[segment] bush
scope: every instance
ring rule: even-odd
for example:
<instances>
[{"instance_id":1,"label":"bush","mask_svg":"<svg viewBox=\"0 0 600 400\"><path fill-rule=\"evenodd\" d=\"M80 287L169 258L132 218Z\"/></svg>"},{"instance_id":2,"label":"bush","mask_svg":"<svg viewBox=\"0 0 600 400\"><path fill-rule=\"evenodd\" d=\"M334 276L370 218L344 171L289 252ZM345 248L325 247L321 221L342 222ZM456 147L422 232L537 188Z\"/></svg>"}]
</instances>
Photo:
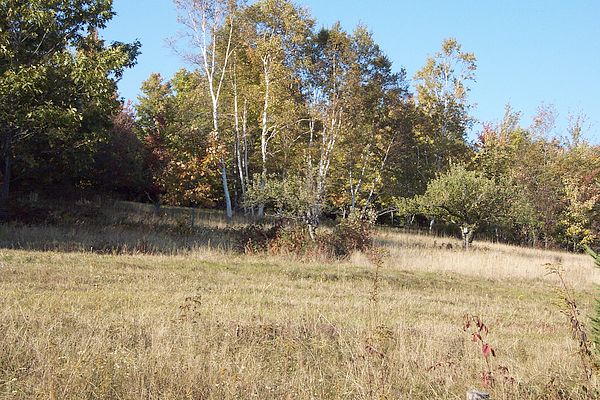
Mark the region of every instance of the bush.
<instances>
[{"instance_id":1,"label":"bush","mask_svg":"<svg viewBox=\"0 0 600 400\"><path fill-rule=\"evenodd\" d=\"M279 231L283 228L279 223L271 227L267 227L263 225L253 224L237 229L235 232L237 247L238 251L248 254L263 253L268 251L270 243L277 238Z\"/></svg>"},{"instance_id":2,"label":"bush","mask_svg":"<svg viewBox=\"0 0 600 400\"><path fill-rule=\"evenodd\" d=\"M269 244L269 253L276 254L293 255L303 257L309 257L316 256L319 251L317 242L312 241L306 227L301 225L290 225L279 230L276 236Z\"/></svg>"},{"instance_id":3,"label":"bush","mask_svg":"<svg viewBox=\"0 0 600 400\"><path fill-rule=\"evenodd\" d=\"M353 214L338 224L329 232L319 232L315 241L311 240L307 227L303 225L286 225L279 223L271 227L267 227L263 225L252 225L236 230L238 250L245 253L264 253L299 256L297 257L346 259L353 253L358 251L365 252L369 251L373 245L373 231L374 219L357 214Z\"/></svg>"},{"instance_id":4,"label":"bush","mask_svg":"<svg viewBox=\"0 0 600 400\"><path fill-rule=\"evenodd\" d=\"M330 253L336 258L341 259L349 257L353 252L366 252L373 248L373 234L374 218L368 214L367 216L357 213L353 213L348 218L343 220L334 228L332 232L324 237L322 241L326 249Z\"/></svg>"}]
</instances>

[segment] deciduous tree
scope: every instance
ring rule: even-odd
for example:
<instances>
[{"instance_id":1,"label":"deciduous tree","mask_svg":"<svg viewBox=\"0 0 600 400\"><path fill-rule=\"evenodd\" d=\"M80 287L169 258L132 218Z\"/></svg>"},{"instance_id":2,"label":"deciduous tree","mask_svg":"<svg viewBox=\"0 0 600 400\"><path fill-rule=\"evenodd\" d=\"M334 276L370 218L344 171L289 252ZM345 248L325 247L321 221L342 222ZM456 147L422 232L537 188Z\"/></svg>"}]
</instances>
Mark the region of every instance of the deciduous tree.
<instances>
[{"instance_id":1,"label":"deciduous tree","mask_svg":"<svg viewBox=\"0 0 600 400\"><path fill-rule=\"evenodd\" d=\"M115 96L117 81L125 68L134 64L140 43L126 44L117 42L107 46L98 36L97 30L106 26L113 16L111 0L34 0L27 2L12 0L1 0L0 5L0 131L3 165L3 181L0 193L0 199L5 201L9 194L13 160L19 161L21 169L64 161L70 172L76 171L75 166L90 165L89 158L81 161L80 157L88 157L95 151L110 123L110 118L121 108ZM59 179L61 166L56 165L51 181ZM49 157L41 162L42 148ZM79 178L86 177L80 170ZM66 151L57 153L58 148Z\"/></svg>"}]
</instances>

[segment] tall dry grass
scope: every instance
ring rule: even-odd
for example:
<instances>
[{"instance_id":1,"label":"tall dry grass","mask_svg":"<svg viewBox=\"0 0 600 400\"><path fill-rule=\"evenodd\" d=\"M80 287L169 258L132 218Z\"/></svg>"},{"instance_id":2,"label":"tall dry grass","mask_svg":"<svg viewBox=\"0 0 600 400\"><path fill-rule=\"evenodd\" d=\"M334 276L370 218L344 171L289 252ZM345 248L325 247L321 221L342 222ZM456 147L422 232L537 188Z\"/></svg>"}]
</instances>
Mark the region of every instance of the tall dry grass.
<instances>
[{"instance_id":1,"label":"tall dry grass","mask_svg":"<svg viewBox=\"0 0 600 400\"><path fill-rule=\"evenodd\" d=\"M498 353L489 361L495 384L485 389L496 399L587 399L592 395L581 387L585 383L577 353L577 345L556 306L553 280L544 276L543 264L560 257L584 315L591 309L592 283L598 280L591 261L582 256L481 243L472 251L463 252L452 239L412 235L381 229L376 240L388 253L378 271L360 254L344 262L320 262L261 255L242 255L199 239L194 246L182 246L186 230L177 235L161 221L155 233L147 230L152 225L142 219L136 224L110 224L94 232L92 226L66 227L2 226L0 232L0 323L0 398L112 399L317 399L459 399L471 387L484 388L482 374L489 368L463 325L464 314L479 315L491 330L486 339ZM99 253L87 250L87 245L104 240L114 244L133 243L141 237L155 241L153 254L131 251ZM61 243L74 243L69 252L61 251Z\"/></svg>"},{"instance_id":2,"label":"tall dry grass","mask_svg":"<svg viewBox=\"0 0 600 400\"><path fill-rule=\"evenodd\" d=\"M408 271L435 272L452 272L487 279L502 280L500 279L546 280L555 281L555 277L549 276L544 264L561 262L564 266L569 279L578 289L587 290L600 283L600 270L594 268L588 255L521 247L497 243L475 242L471 251L463 251L460 240L453 238L410 234L382 228L376 238L376 244L385 248L391 253L387 263L390 267Z\"/></svg>"}]
</instances>

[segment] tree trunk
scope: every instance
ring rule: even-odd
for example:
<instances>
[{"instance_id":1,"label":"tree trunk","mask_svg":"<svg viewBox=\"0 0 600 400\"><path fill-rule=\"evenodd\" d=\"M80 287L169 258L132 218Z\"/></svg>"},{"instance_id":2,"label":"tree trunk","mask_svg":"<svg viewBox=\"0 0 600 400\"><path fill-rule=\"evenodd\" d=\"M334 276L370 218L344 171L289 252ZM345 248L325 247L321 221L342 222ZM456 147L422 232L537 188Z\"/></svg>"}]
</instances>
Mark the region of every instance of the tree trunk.
<instances>
[{"instance_id":1,"label":"tree trunk","mask_svg":"<svg viewBox=\"0 0 600 400\"><path fill-rule=\"evenodd\" d=\"M238 92L236 68L235 58L234 57L233 68L233 81L234 103L234 119L235 141L235 148L236 172L238 176L240 184L242 207L246 216L248 214L245 202L246 198L246 185L247 181L244 177L245 162L248 160L242 154L247 151L245 147L247 144L245 134L246 136L246 119L247 103L244 99L244 106L242 118L242 125L243 133L240 132L239 110L238 103ZM239 207L239 203L236 199L236 203ZM236 192L236 198L237 196L237 190Z\"/></svg>"},{"instance_id":2,"label":"tree trunk","mask_svg":"<svg viewBox=\"0 0 600 400\"><path fill-rule=\"evenodd\" d=\"M2 185L0 188L0 205L4 205L8 200L9 195L10 191L11 167L12 159L10 151L5 151L4 160L4 173Z\"/></svg>"},{"instance_id":3,"label":"tree trunk","mask_svg":"<svg viewBox=\"0 0 600 400\"><path fill-rule=\"evenodd\" d=\"M242 155L243 171L241 172L242 176L242 180L244 181L244 186L246 187L250 181L249 172L248 142L247 117L247 113L248 109L247 104L247 100L245 97L244 102L244 107L242 117L242 142L243 148ZM254 218L254 208L253 206L249 208L251 214ZM248 211L246 208L246 214Z\"/></svg>"},{"instance_id":4,"label":"tree trunk","mask_svg":"<svg viewBox=\"0 0 600 400\"><path fill-rule=\"evenodd\" d=\"M222 180L224 192L224 197L226 205L226 213L227 221L231 223L233 215L231 199L228 186L227 174L225 161L222 157L221 162L221 170Z\"/></svg>"},{"instance_id":5,"label":"tree trunk","mask_svg":"<svg viewBox=\"0 0 600 400\"><path fill-rule=\"evenodd\" d=\"M312 194L311 204L308 205L306 213L306 222L311 240L316 242L317 238L316 232L320 223L321 207L321 203L323 184L322 180L323 178L322 172L323 154L323 148L321 148L321 159L319 162L319 172L315 173L313 166L312 151L314 143L315 127L315 119L310 119L309 126L309 139L306 163L307 171L306 190Z\"/></svg>"},{"instance_id":6,"label":"tree trunk","mask_svg":"<svg viewBox=\"0 0 600 400\"><path fill-rule=\"evenodd\" d=\"M461 232L463 241L463 246L465 250L468 250L473 240L474 229L471 227L465 225L461 228Z\"/></svg>"},{"instance_id":7,"label":"tree trunk","mask_svg":"<svg viewBox=\"0 0 600 400\"><path fill-rule=\"evenodd\" d=\"M6 136L4 142L4 146L3 152L4 164L3 179L2 184L0 187L0 207L6 206L9 197L10 191L10 185L12 166L12 158L11 139L7 131Z\"/></svg>"},{"instance_id":8,"label":"tree trunk","mask_svg":"<svg viewBox=\"0 0 600 400\"><path fill-rule=\"evenodd\" d=\"M316 231L318 227L320 220L319 215L320 217L320 211L319 207L317 204L310 206L307 215L307 219L306 221L308 228L309 235L312 241L316 241Z\"/></svg>"},{"instance_id":9,"label":"tree trunk","mask_svg":"<svg viewBox=\"0 0 600 400\"><path fill-rule=\"evenodd\" d=\"M224 193L224 197L226 208L226 213L227 221L231 223L233 214L232 207L231 199L229 191L228 182L225 159L222 155L220 159L221 169L221 175ZM215 138L219 143L220 141L219 127L218 120L219 115L218 108L218 101L215 95L211 93L212 100L213 106L213 127Z\"/></svg>"},{"instance_id":10,"label":"tree trunk","mask_svg":"<svg viewBox=\"0 0 600 400\"><path fill-rule=\"evenodd\" d=\"M270 58L268 55L263 58L263 68L265 84L264 102L263 107L261 127L261 155L262 167L260 187L263 191L266 185L267 173L267 165L268 135L268 113L269 107L270 85L270 68L269 70ZM264 204L258 204L258 214L259 218L264 218Z\"/></svg>"}]
</instances>

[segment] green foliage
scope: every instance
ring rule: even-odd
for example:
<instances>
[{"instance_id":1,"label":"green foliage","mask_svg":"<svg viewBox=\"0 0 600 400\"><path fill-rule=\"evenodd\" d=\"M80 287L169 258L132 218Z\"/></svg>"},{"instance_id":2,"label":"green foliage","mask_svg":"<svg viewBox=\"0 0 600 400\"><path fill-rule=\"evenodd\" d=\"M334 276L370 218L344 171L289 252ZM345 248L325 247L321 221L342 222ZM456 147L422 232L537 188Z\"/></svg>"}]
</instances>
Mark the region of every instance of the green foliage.
<instances>
[{"instance_id":1,"label":"green foliage","mask_svg":"<svg viewBox=\"0 0 600 400\"><path fill-rule=\"evenodd\" d=\"M252 185L248 189L245 205L249 207L255 207L263 203L273 210L275 215L279 218L303 221L305 220L313 203L313 196L308 187L304 178L297 176L289 176L285 179L281 180L272 175L262 186L260 179L254 179Z\"/></svg>"},{"instance_id":2,"label":"green foliage","mask_svg":"<svg viewBox=\"0 0 600 400\"><path fill-rule=\"evenodd\" d=\"M430 182L424 194L415 198L412 202L401 201L400 205L407 209L411 208L415 211L459 226L462 230L466 246L472 238L473 233L482 227L498 225L502 226L527 221L530 211L525 199L521 195L519 188L509 181L503 178L494 180L486 177L480 172L467 170L464 166L454 166L448 171Z\"/></svg>"},{"instance_id":3,"label":"green foliage","mask_svg":"<svg viewBox=\"0 0 600 400\"><path fill-rule=\"evenodd\" d=\"M430 182L425 193L417 198L416 202L420 210L425 214L437 217L458 225L466 225L477 227L487 223L499 223L506 219L509 215L512 196L510 188L506 182L497 182L487 178L477 171L470 171L462 166L454 166L447 172L438 176L437 178Z\"/></svg>"},{"instance_id":4,"label":"green foliage","mask_svg":"<svg viewBox=\"0 0 600 400\"><path fill-rule=\"evenodd\" d=\"M3 197L8 196L12 159L16 164L14 170L19 172L19 180L22 184L35 179L37 186L54 185L60 182L77 186L93 184L92 179L95 154L109 134L112 116L119 111L120 105L116 98L116 83L124 69L134 64L140 44L114 43L108 46L98 37L97 30L104 28L113 15L111 0L58 0L25 2L14 0L3 0L0 5L0 143L4 165Z\"/></svg>"}]
</instances>

